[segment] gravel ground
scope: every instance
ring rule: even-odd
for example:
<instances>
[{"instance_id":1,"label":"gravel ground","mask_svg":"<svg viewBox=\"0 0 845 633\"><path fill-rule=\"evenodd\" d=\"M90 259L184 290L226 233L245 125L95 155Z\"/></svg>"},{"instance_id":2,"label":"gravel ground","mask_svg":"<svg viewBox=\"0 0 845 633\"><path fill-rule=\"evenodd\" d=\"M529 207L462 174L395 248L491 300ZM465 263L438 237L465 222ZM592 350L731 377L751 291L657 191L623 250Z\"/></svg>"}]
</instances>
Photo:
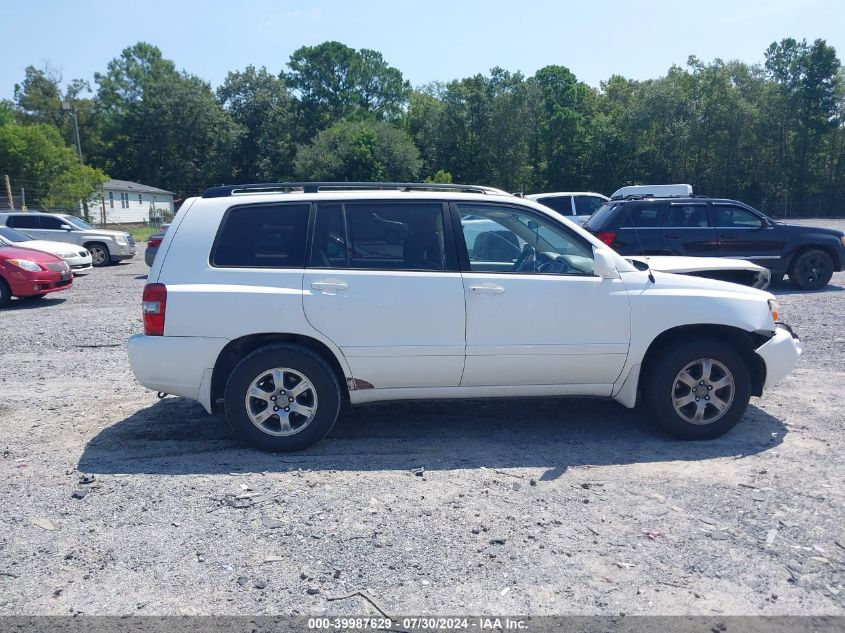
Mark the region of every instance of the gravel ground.
<instances>
[{"instance_id":1,"label":"gravel ground","mask_svg":"<svg viewBox=\"0 0 845 633\"><path fill-rule=\"evenodd\" d=\"M274 457L241 447L221 420L208 416L198 405L173 396L161 400L134 382L124 350L127 336L141 329L139 303L146 267L138 260L96 271L76 281L74 289L33 304L17 302L0 316L0 614L376 614L372 605L360 596L331 600L362 588L389 614L488 613L539 614L845 614L845 546L841 385L845 382L845 274L838 272L828 289L812 294L776 288L785 318L796 327L808 346L793 376L752 403L742 423L724 438L699 444L674 441L656 432L645 417L608 402L583 399L377 404L346 411L330 437L301 454Z\"/></svg>"}]
</instances>

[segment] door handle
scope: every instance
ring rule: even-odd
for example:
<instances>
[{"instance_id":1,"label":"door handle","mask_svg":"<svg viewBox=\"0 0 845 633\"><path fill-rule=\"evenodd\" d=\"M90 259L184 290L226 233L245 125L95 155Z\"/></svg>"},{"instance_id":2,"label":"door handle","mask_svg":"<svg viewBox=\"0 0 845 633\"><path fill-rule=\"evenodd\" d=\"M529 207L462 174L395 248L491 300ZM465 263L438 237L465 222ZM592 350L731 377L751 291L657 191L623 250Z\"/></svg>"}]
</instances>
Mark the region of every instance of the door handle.
<instances>
[{"instance_id":1,"label":"door handle","mask_svg":"<svg viewBox=\"0 0 845 633\"><path fill-rule=\"evenodd\" d=\"M348 284L341 281L316 281L311 284L312 289L324 292L328 294L333 294L339 291L348 289Z\"/></svg>"},{"instance_id":2,"label":"door handle","mask_svg":"<svg viewBox=\"0 0 845 633\"><path fill-rule=\"evenodd\" d=\"M664 234L664 237L671 239L680 239L681 235L677 233L666 233L668 234Z\"/></svg>"},{"instance_id":3,"label":"door handle","mask_svg":"<svg viewBox=\"0 0 845 633\"><path fill-rule=\"evenodd\" d=\"M728 239L735 239L737 238L737 234L730 233L724 233L720 236L723 238Z\"/></svg>"},{"instance_id":4,"label":"door handle","mask_svg":"<svg viewBox=\"0 0 845 633\"><path fill-rule=\"evenodd\" d=\"M470 286L469 291L474 294L502 294L506 291L503 287L490 284L484 284L486 285L474 286Z\"/></svg>"}]
</instances>

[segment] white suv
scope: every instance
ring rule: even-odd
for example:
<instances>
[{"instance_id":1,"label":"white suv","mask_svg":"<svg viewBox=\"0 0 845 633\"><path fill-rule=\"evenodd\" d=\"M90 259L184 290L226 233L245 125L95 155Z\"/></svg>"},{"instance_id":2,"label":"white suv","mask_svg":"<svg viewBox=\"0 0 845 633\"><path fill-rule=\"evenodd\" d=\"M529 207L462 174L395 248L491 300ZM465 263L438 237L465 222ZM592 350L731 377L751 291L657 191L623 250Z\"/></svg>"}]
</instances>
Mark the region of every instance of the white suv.
<instances>
[{"instance_id":1,"label":"white suv","mask_svg":"<svg viewBox=\"0 0 845 633\"><path fill-rule=\"evenodd\" d=\"M211 188L200 198L187 200L163 240L142 297L145 333L129 338L129 358L137 379L148 388L197 400L209 413L221 410L240 437L261 450L297 450L316 442L331 429L344 402L356 404L383 400L541 396L602 396L632 408L640 397L664 429L683 438L714 438L736 425L751 397L789 374L803 348L796 335L780 322L771 294L734 284L635 268L592 235L543 205L484 187L361 183L288 183Z\"/></svg>"}]
</instances>

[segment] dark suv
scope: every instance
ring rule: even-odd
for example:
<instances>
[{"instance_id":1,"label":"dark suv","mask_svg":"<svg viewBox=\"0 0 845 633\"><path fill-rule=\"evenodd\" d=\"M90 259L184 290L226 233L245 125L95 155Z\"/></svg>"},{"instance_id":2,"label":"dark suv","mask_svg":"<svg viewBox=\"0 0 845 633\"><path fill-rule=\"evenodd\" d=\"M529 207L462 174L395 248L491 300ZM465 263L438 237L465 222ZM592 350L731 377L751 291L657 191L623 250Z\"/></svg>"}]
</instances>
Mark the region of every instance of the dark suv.
<instances>
[{"instance_id":1,"label":"dark suv","mask_svg":"<svg viewBox=\"0 0 845 633\"><path fill-rule=\"evenodd\" d=\"M842 232L829 229L780 223L775 221L749 206L733 200L698 197L631 197L610 201L595 212L583 226L622 255L673 255L726 257L748 260L771 269L773 283L788 275L792 284L801 289L818 289L827 285L834 271L845 270L845 236Z\"/></svg>"}]
</instances>

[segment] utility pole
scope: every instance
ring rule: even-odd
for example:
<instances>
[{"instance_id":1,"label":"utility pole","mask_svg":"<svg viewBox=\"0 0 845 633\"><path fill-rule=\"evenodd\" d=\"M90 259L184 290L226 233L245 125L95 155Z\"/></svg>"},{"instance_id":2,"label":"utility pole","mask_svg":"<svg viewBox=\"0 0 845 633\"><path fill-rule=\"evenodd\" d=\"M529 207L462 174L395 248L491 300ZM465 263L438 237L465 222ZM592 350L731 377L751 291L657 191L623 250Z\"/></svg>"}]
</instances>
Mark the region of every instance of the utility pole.
<instances>
[{"instance_id":1,"label":"utility pole","mask_svg":"<svg viewBox=\"0 0 845 633\"><path fill-rule=\"evenodd\" d=\"M14 203L10 181L9 176L4 174L5 187L7 198L8 207L11 209L14 209Z\"/></svg>"},{"instance_id":2,"label":"utility pole","mask_svg":"<svg viewBox=\"0 0 845 633\"><path fill-rule=\"evenodd\" d=\"M62 110L70 113L73 129L76 148L80 164L84 165L84 163L78 126L77 114L73 102L69 100L62 101ZM84 199L82 201L84 219L90 222L88 201Z\"/></svg>"}]
</instances>

